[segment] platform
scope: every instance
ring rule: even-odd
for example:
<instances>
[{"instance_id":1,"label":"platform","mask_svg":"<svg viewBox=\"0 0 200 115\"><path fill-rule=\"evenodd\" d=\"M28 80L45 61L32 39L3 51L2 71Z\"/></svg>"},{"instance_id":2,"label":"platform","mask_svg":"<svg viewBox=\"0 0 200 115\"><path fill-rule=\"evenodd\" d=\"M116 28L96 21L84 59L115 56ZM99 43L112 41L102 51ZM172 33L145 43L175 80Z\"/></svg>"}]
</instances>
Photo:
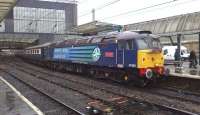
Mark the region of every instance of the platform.
<instances>
[{"instance_id":1,"label":"platform","mask_svg":"<svg viewBox=\"0 0 200 115\"><path fill-rule=\"evenodd\" d=\"M196 79L200 79L200 66L198 65L197 64L197 68L193 69L195 68L189 68L189 62L184 62L182 66L183 67L178 68L173 65L166 65L165 67L169 69L170 69L170 76L184 77L189 78Z\"/></svg>"},{"instance_id":2,"label":"platform","mask_svg":"<svg viewBox=\"0 0 200 115\"><path fill-rule=\"evenodd\" d=\"M10 84L4 79L0 76L0 115L43 115L43 113L35 106L29 101L19 92Z\"/></svg>"}]
</instances>

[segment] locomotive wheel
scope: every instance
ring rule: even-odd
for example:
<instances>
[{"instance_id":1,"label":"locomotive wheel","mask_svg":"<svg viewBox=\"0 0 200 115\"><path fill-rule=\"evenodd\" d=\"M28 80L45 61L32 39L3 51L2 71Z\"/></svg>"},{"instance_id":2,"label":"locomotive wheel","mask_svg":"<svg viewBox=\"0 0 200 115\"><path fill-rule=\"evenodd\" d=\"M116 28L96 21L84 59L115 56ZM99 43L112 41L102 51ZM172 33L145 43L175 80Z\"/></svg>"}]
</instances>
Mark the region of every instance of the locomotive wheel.
<instances>
[{"instance_id":1,"label":"locomotive wheel","mask_svg":"<svg viewBox=\"0 0 200 115\"><path fill-rule=\"evenodd\" d=\"M96 71L94 70L89 70L88 75L90 77L94 77L96 75Z\"/></svg>"}]
</instances>

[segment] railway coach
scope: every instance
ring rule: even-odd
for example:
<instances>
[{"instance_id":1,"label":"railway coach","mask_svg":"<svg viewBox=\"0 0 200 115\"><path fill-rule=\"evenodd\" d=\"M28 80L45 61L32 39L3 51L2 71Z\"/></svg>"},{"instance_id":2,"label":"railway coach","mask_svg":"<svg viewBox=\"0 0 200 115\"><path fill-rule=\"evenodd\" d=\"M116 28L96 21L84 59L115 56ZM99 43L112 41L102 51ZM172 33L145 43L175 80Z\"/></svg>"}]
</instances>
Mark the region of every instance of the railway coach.
<instances>
[{"instance_id":1,"label":"railway coach","mask_svg":"<svg viewBox=\"0 0 200 115\"><path fill-rule=\"evenodd\" d=\"M37 61L38 63L42 63L51 68L59 69L81 73L88 74L92 76L104 78L108 78L117 81L129 82L131 81L135 83L143 86L147 85L151 81L155 79L162 78L164 74L164 60L161 46L158 37L154 35L147 31L126 31L122 32L114 33L102 36L95 36L87 37L80 39L72 39L66 40L62 42L46 45L41 46L37 46L30 48L26 49L25 53L32 49L41 49L40 55L39 57L41 61ZM37 59L36 57L32 57L31 60ZM32 56L31 54L27 56Z\"/></svg>"}]
</instances>

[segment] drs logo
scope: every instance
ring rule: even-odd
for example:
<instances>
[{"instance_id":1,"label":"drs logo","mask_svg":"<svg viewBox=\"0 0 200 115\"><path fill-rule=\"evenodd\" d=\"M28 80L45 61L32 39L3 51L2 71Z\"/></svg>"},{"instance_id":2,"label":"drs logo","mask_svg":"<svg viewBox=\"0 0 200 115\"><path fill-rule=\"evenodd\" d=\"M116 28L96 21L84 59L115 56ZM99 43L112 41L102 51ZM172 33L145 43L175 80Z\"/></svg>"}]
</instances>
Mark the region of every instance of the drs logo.
<instances>
[{"instance_id":1,"label":"drs logo","mask_svg":"<svg viewBox=\"0 0 200 115\"><path fill-rule=\"evenodd\" d=\"M99 48L97 46L93 51L92 55L93 61L98 61L101 55L101 52Z\"/></svg>"}]
</instances>

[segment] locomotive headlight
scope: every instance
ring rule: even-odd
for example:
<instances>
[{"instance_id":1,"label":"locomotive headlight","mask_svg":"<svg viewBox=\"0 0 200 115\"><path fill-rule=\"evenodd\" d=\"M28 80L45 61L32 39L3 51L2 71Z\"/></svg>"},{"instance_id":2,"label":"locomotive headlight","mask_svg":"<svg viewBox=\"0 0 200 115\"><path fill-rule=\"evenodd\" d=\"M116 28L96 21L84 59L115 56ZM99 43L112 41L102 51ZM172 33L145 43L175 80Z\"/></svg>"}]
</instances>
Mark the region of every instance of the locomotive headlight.
<instances>
[{"instance_id":1,"label":"locomotive headlight","mask_svg":"<svg viewBox=\"0 0 200 115\"><path fill-rule=\"evenodd\" d=\"M149 79L151 79L153 76L153 71L151 69L147 69L145 75L146 73L146 78Z\"/></svg>"},{"instance_id":2,"label":"locomotive headlight","mask_svg":"<svg viewBox=\"0 0 200 115\"><path fill-rule=\"evenodd\" d=\"M156 67L160 65L158 64L157 62L155 65Z\"/></svg>"}]
</instances>

